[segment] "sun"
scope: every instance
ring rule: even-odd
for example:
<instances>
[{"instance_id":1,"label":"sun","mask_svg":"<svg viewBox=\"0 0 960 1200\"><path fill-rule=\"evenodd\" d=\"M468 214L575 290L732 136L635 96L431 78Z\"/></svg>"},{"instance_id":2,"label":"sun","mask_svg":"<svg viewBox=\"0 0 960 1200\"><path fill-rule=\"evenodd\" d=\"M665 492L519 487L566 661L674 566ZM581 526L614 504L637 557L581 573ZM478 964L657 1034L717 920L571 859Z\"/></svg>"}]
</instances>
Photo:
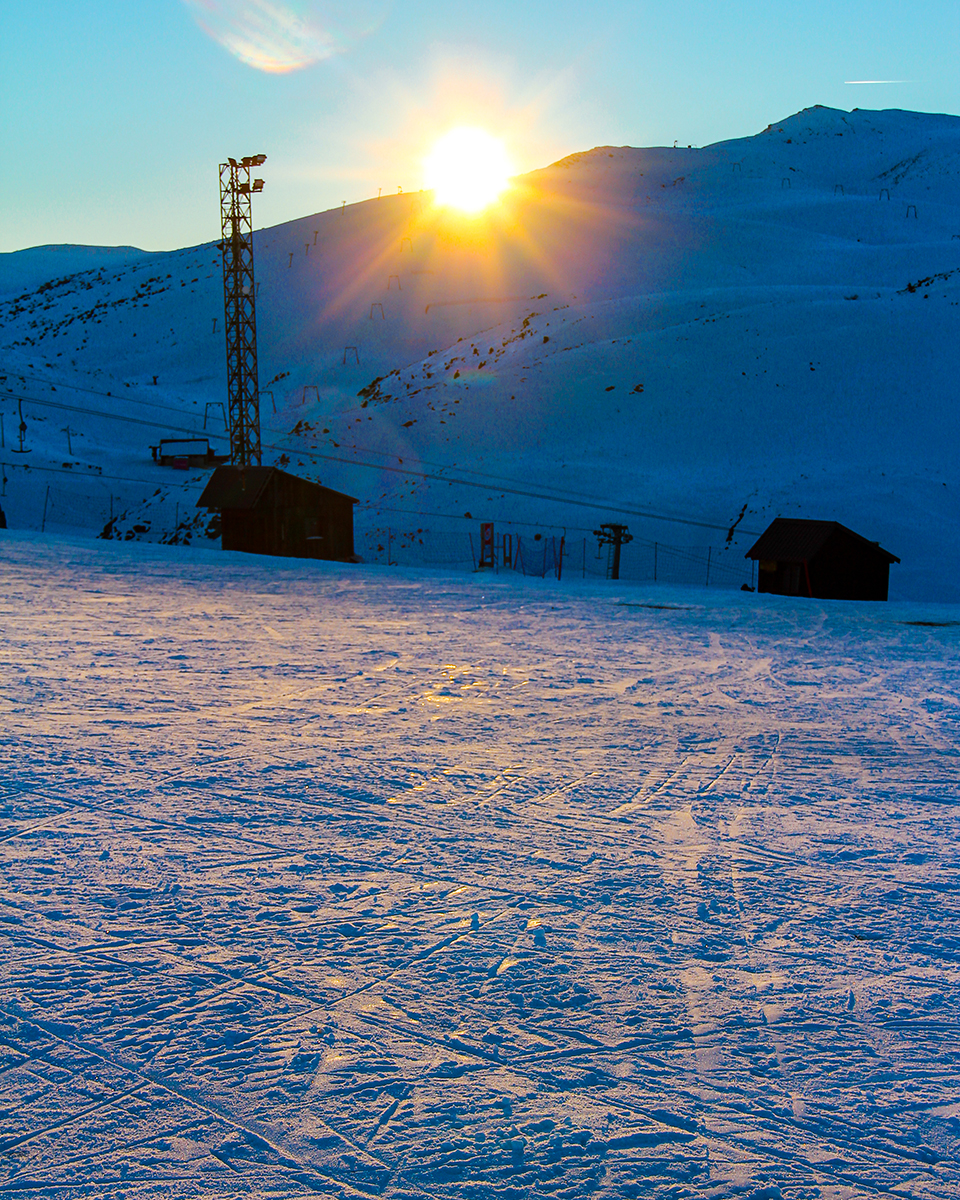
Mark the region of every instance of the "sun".
<instances>
[{"instance_id":1,"label":"sun","mask_svg":"<svg viewBox=\"0 0 960 1200\"><path fill-rule=\"evenodd\" d=\"M506 186L512 170L505 147L500 140L480 128L458 127L449 131L437 141L424 163L426 186L433 190L437 204L455 207L468 213L477 213L497 198Z\"/></svg>"}]
</instances>

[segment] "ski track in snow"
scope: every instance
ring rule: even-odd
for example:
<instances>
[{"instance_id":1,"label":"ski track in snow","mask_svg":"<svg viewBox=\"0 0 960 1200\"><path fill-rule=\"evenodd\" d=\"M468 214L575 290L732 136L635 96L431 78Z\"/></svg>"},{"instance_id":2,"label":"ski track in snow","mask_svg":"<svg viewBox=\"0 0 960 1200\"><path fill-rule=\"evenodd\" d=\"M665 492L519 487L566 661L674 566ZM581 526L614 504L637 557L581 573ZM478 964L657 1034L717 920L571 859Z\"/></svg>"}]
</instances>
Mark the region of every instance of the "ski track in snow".
<instances>
[{"instance_id":1,"label":"ski track in snow","mask_svg":"<svg viewBox=\"0 0 960 1200\"><path fill-rule=\"evenodd\" d=\"M4 767L0 783L0 1195L58 1197L576 1197L960 1197L958 817L958 626L954 609L929 605L845 605L689 590L451 576L11 535L0 542Z\"/></svg>"}]
</instances>

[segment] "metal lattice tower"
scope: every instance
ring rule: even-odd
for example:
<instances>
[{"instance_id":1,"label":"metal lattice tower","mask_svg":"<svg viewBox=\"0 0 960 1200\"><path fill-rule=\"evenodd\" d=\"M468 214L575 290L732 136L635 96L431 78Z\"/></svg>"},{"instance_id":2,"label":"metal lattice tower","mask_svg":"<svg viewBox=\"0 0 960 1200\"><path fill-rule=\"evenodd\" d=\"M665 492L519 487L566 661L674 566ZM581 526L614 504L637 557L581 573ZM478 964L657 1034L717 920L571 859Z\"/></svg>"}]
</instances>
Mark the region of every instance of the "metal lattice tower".
<instances>
[{"instance_id":1,"label":"metal lattice tower","mask_svg":"<svg viewBox=\"0 0 960 1200\"><path fill-rule=\"evenodd\" d=\"M236 159L230 158L219 166L221 209L223 281L231 462L238 466L261 465L261 453L255 305L255 292L251 195L263 190L263 179L250 179L251 168L258 167L267 159L265 154Z\"/></svg>"}]
</instances>

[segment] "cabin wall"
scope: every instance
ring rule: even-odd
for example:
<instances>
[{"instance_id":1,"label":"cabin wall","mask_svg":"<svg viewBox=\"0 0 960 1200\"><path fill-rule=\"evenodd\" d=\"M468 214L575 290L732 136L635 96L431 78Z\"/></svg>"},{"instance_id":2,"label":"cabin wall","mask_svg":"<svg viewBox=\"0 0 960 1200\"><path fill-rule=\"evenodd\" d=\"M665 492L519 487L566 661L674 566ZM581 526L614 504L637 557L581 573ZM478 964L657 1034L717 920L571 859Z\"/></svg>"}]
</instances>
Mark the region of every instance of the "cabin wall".
<instances>
[{"instance_id":1,"label":"cabin wall","mask_svg":"<svg viewBox=\"0 0 960 1200\"><path fill-rule=\"evenodd\" d=\"M889 564L880 552L839 532L827 541L809 567L813 595L818 598L857 600L886 600L888 596Z\"/></svg>"},{"instance_id":2,"label":"cabin wall","mask_svg":"<svg viewBox=\"0 0 960 1200\"><path fill-rule=\"evenodd\" d=\"M279 476L272 479L255 509L223 509L222 514L222 549L272 555L344 561L353 557L353 504L349 499L327 494L296 478Z\"/></svg>"},{"instance_id":3,"label":"cabin wall","mask_svg":"<svg viewBox=\"0 0 960 1200\"><path fill-rule=\"evenodd\" d=\"M888 600L889 564L884 557L852 539L838 536L829 540L816 556L806 563L780 560L773 563L761 561L758 572L758 592L794 596L812 596L819 599L868 600Z\"/></svg>"}]
</instances>

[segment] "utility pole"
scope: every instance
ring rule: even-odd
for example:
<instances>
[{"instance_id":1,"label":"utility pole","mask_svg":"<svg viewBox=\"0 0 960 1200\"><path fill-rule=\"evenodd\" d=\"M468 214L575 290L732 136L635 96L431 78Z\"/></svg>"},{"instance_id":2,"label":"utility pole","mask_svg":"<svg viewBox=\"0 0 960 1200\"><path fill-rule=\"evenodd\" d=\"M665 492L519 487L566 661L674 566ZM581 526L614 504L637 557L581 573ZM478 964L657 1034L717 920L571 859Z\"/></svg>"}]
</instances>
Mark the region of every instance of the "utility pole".
<instances>
[{"instance_id":1,"label":"utility pole","mask_svg":"<svg viewBox=\"0 0 960 1200\"><path fill-rule=\"evenodd\" d=\"M608 577L618 580L620 567L621 547L633 540L633 536L629 533L627 525L615 523L605 523L593 533L598 539L600 545L610 545L613 549L613 556L612 563L608 570Z\"/></svg>"},{"instance_id":2,"label":"utility pole","mask_svg":"<svg viewBox=\"0 0 960 1200\"><path fill-rule=\"evenodd\" d=\"M69 425L60 430L65 433L67 437L68 447L68 455L72 458L72 447L71 436L76 434L78 432L71 429Z\"/></svg>"},{"instance_id":3,"label":"utility pole","mask_svg":"<svg viewBox=\"0 0 960 1200\"><path fill-rule=\"evenodd\" d=\"M255 310L255 294L251 195L263 191L263 179L251 179L251 169L262 165L267 155L259 154L238 160L230 158L219 166L221 209L222 257L231 463L242 467L261 464L261 448Z\"/></svg>"}]
</instances>

